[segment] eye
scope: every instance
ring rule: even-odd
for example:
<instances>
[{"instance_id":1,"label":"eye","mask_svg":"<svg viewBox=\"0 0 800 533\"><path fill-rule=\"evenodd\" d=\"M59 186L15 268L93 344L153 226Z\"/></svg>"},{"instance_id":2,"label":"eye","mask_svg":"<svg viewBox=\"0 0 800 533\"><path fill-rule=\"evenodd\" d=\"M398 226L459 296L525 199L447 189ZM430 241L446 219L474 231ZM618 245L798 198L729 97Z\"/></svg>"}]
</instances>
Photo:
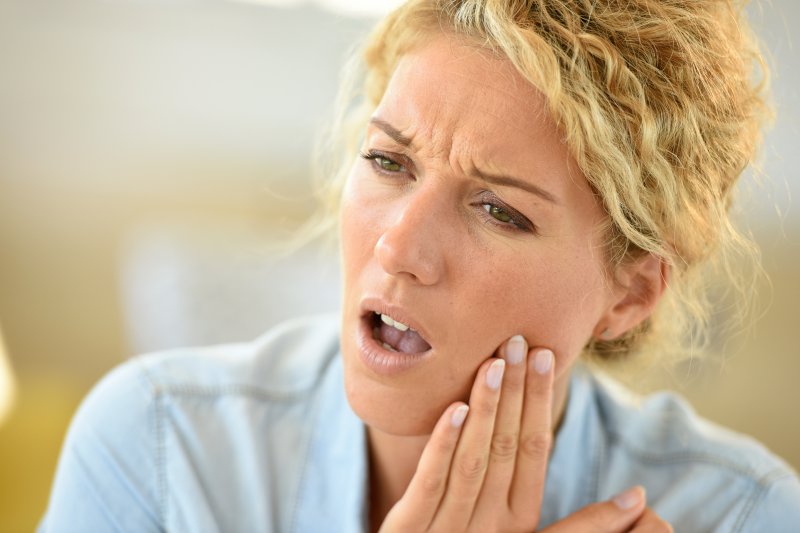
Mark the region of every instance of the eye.
<instances>
[{"instance_id":1,"label":"eye","mask_svg":"<svg viewBox=\"0 0 800 533\"><path fill-rule=\"evenodd\" d=\"M496 205L486 203L482 205L486 212L491 216L497 220L504 223L514 223L512 216L502 208Z\"/></svg>"},{"instance_id":2,"label":"eye","mask_svg":"<svg viewBox=\"0 0 800 533\"><path fill-rule=\"evenodd\" d=\"M372 162L379 170L390 173L406 172L406 168L401 164L393 160L378 152L370 151L369 152L361 154L361 157Z\"/></svg>"},{"instance_id":3,"label":"eye","mask_svg":"<svg viewBox=\"0 0 800 533\"><path fill-rule=\"evenodd\" d=\"M475 206L482 208L482 217L487 223L506 231L519 231L529 233L538 234L537 227L526 217L514 209L508 206L499 198L491 192L485 191L481 200Z\"/></svg>"},{"instance_id":4,"label":"eye","mask_svg":"<svg viewBox=\"0 0 800 533\"><path fill-rule=\"evenodd\" d=\"M400 172L404 170L404 167L398 163L395 162L390 159L379 156L375 158L376 163L383 169L387 171L394 172Z\"/></svg>"}]
</instances>

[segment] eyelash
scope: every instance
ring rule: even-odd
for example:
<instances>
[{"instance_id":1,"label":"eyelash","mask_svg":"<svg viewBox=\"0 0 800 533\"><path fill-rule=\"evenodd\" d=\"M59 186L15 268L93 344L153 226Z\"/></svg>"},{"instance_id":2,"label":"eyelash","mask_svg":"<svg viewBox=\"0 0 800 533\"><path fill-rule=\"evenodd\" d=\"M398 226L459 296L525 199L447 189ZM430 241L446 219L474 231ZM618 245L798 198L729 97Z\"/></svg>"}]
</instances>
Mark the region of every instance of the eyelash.
<instances>
[{"instance_id":1,"label":"eyelash","mask_svg":"<svg viewBox=\"0 0 800 533\"><path fill-rule=\"evenodd\" d=\"M479 212L484 221L503 230L514 232L536 233L536 226L525 217L519 213L500 202L493 194L489 193L493 198L494 202L484 201L479 204L481 208ZM402 171L391 171L381 167L379 159L395 164L404 169L406 167L382 153L374 150L369 150L368 152L359 154L362 158L370 162L374 171L380 174L390 176L398 173ZM497 208L509 216L511 220L507 223L500 221L492 216L488 210L492 208ZM489 209L485 209L488 205Z\"/></svg>"},{"instance_id":2,"label":"eyelash","mask_svg":"<svg viewBox=\"0 0 800 533\"><path fill-rule=\"evenodd\" d=\"M398 165L403 168L405 168L403 165L397 162L383 154L383 153L372 150L360 154L362 158L371 162L374 169L380 173L387 174L394 174L399 171L390 171L385 169L380 166L379 160L384 160Z\"/></svg>"}]
</instances>

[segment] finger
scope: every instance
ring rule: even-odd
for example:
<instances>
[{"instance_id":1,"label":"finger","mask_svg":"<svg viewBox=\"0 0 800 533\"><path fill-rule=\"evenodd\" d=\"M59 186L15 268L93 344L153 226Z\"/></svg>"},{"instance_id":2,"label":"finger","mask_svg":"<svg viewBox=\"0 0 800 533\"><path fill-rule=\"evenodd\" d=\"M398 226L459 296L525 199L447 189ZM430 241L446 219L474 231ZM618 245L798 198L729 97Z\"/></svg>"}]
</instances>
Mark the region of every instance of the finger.
<instances>
[{"instance_id":1,"label":"finger","mask_svg":"<svg viewBox=\"0 0 800 533\"><path fill-rule=\"evenodd\" d=\"M445 491L453 456L464 421L468 413L469 407L461 401L448 407L437 422L429 440L424 449L415 472L406 491L401 499L392 509L385 520L382 530L391 531L425 530L431 523Z\"/></svg>"},{"instance_id":2,"label":"finger","mask_svg":"<svg viewBox=\"0 0 800 533\"><path fill-rule=\"evenodd\" d=\"M553 386L555 359L552 351L544 347L530 350L527 362L527 372L518 450L510 496L510 507L514 515L536 521L542 500L549 454L552 441L552 418Z\"/></svg>"},{"instance_id":3,"label":"finger","mask_svg":"<svg viewBox=\"0 0 800 533\"><path fill-rule=\"evenodd\" d=\"M583 508L562 520L544 529L539 533L582 533L589 531L600 533L615 533L627 531L643 513L646 501L644 488L640 486L636 486L618 495L609 501L596 503Z\"/></svg>"},{"instance_id":4,"label":"finger","mask_svg":"<svg viewBox=\"0 0 800 533\"><path fill-rule=\"evenodd\" d=\"M509 493L513 477L520 433L520 424L522 415L528 347L524 337L516 335L501 346L499 354L507 363L491 442L488 467L476 508L477 516L495 516L498 511L498 498L506 508L509 504Z\"/></svg>"},{"instance_id":5,"label":"finger","mask_svg":"<svg viewBox=\"0 0 800 533\"><path fill-rule=\"evenodd\" d=\"M475 504L483 482L488 463L489 450L505 367L505 360L491 357L479 370L470 395L470 414L465 424L452 461L447 489L433 524L434 529L441 525L441 530L454 531L464 530L473 513Z\"/></svg>"},{"instance_id":6,"label":"finger","mask_svg":"<svg viewBox=\"0 0 800 533\"><path fill-rule=\"evenodd\" d=\"M673 529L671 525L660 517L650 508L646 508L639 518L636 521L633 527L630 531L636 533L673 533Z\"/></svg>"}]
</instances>

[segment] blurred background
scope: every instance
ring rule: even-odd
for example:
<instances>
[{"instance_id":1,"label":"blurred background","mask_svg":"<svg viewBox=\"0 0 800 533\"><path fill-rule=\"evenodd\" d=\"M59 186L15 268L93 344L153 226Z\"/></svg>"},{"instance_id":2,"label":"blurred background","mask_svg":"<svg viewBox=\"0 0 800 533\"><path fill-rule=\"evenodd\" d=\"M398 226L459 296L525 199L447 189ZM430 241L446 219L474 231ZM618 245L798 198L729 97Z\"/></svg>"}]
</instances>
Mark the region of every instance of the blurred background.
<instances>
[{"instance_id":1,"label":"blurred background","mask_svg":"<svg viewBox=\"0 0 800 533\"><path fill-rule=\"evenodd\" d=\"M133 354L176 346L249 340L282 318L338 308L336 257L328 250L305 248L289 257L274 253L273 244L292 234L313 207L309 191L313 134L331 112L339 67L350 45L394 2L330 0L231 1L159 0L0 0L0 531L32 531L43 511L66 427L81 398L104 373ZM754 26L770 50L778 115L763 154L767 185L753 188L750 175L745 181L743 219L760 244L772 286L759 287L761 318L752 332L715 345L726 357L683 366L650 386L675 388L689 397L703 415L760 439L797 469L800 465L800 350L792 332L797 330L800 293L800 216L790 197L800 195L800 99L800 69L791 22L800 20L800 3L791 0L755 3L749 10Z\"/></svg>"}]
</instances>

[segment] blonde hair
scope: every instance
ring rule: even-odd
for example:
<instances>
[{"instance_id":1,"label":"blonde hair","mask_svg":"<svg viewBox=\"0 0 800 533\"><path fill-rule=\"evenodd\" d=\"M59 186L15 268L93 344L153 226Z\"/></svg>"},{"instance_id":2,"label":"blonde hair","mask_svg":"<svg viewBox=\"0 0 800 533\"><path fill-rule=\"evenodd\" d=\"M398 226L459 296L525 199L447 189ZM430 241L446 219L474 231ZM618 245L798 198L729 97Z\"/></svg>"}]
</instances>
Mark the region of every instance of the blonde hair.
<instances>
[{"instance_id":1,"label":"blonde hair","mask_svg":"<svg viewBox=\"0 0 800 533\"><path fill-rule=\"evenodd\" d=\"M327 231L335 224L339 195L369 117L381 99L400 57L433 35L447 32L462 36L491 51L507 57L542 94L578 166L600 198L607 213L607 255L611 272L618 266L647 252L662 258L671 268L668 288L658 310L645 323L613 341L594 341L585 350L594 360L613 360L647 346L649 355L684 354L701 343L709 315L708 273L715 270L742 294L752 284L744 278L743 259L758 265L757 248L733 227L729 213L734 186L742 171L753 161L768 110L765 99L767 70L743 14L743 3L728 0L410 0L381 21L347 68L336 119L328 137L339 141L337 154L319 190L326 208L325 223L315 222L317 231Z\"/></svg>"}]
</instances>

